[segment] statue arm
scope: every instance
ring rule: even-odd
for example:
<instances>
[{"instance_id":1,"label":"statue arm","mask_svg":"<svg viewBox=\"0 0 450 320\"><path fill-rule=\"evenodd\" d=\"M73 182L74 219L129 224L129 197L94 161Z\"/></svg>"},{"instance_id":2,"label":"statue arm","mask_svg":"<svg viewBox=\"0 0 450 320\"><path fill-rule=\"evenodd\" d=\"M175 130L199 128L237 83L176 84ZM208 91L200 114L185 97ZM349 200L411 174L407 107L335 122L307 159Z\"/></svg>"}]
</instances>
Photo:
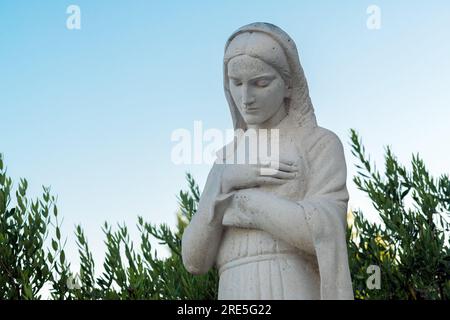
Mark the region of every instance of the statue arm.
<instances>
[{"instance_id":1,"label":"statue arm","mask_svg":"<svg viewBox=\"0 0 450 320\"><path fill-rule=\"evenodd\" d=\"M213 266L215 262L223 231L222 220L223 213L231 199L231 194L227 195L221 195L221 174L223 166L215 163L208 176L204 190L201 196L198 208L191 221L185 230L182 239L182 257L184 265L189 272L193 274L204 274Z\"/></svg>"}]
</instances>

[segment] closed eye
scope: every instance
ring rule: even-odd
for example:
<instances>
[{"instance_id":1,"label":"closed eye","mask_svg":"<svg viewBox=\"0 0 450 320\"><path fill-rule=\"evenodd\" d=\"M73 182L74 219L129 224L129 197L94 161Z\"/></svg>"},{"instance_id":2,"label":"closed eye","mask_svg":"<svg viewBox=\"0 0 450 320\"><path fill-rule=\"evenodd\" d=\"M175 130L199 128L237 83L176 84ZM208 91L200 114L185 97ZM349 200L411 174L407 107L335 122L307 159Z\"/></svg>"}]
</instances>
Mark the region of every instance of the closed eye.
<instances>
[{"instance_id":1,"label":"closed eye","mask_svg":"<svg viewBox=\"0 0 450 320\"><path fill-rule=\"evenodd\" d=\"M230 82L235 86L241 86L242 84L242 83L239 79L231 78L230 77Z\"/></svg>"},{"instance_id":2,"label":"closed eye","mask_svg":"<svg viewBox=\"0 0 450 320\"><path fill-rule=\"evenodd\" d=\"M272 81L271 79L263 78L262 79L258 79L254 82L257 87L267 87Z\"/></svg>"}]
</instances>

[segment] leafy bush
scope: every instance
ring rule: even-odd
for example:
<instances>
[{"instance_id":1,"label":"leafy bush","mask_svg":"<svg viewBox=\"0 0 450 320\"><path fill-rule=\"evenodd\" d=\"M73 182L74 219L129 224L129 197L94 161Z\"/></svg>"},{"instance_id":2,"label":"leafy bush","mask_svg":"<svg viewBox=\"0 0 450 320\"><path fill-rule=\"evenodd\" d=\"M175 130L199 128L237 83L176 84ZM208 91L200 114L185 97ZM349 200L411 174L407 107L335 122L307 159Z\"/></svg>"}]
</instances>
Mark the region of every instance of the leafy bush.
<instances>
[{"instance_id":1,"label":"leafy bush","mask_svg":"<svg viewBox=\"0 0 450 320\"><path fill-rule=\"evenodd\" d=\"M139 251L135 250L126 226L120 226L114 231L106 222L103 228L106 238L107 251L103 265L104 271L98 279L94 278L94 262L81 226L77 226L76 233L80 259L80 278L82 285L77 289L71 290L69 297L79 299L206 299L212 300L217 298L218 275L216 270L212 270L205 275L195 277L187 272L182 263L181 252L181 236L188 222L196 210L199 197L199 189L192 177L188 173L189 192L181 191L179 195L180 210L178 216L177 230L174 232L165 224L157 226L144 222L142 217L138 217L138 228L141 239ZM160 244L167 246L170 251L170 256L166 259L159 259L155 249L152 253L150 242L151 237L156 238Z\"/></svg>"},{"instance_id":2,"label":"leafy bush","mask_svg":"<svg viewBox=\"0 0 450 320\"><path fill-rule=\"evenodd\" d=\"M60 229L57 223L57 209L54 205L55 198L51 196L48 188L44 188L42 198L34 201L27 199L26 194L28 184L25 179L21 179L18 189L15 193L17 205L11 208L12 179L6 176L2 155L0 153L0 299L40 299L40 291L47 282L52 282L56 284L52 275L58 265L65 262L64 250L57 250L61 247L60 236ZM45 241L48 235L49 228L54 222L56 240L51 238L52 249L46 250ZM55 262L55 256L59 256L59 263Z\"/></svg>"},{"instance_id":3,"label":"leafy bush","mask_svg":"<svg viewBox=\"0 0 450 320\"><path fill-rule=\"evenodd\" d=\"M450 226L448 221L450 209L450 183L448 175L443 175L436 179L431 177L423 162L417 154L412 157L412 170L409 171L399 163L389 147L386 147L384 176L372 165L356 132L351 130L352 152L359 162L356 167L360 170L353 180L358 188L368 195L382 222L381 224L369 222L359 210L353 212L354 221L348 232L348 249L353 285L356 298L365 299L450 299L450 243L448 237ZM381 271L381 284L380 289L369 290L366 285L368 265L378 265Z\"/></svg>"},{"instance_id":4,"label":"leafy bush","mask_svg":"<svg viewBox=\"0 0 450 320\"><path fill-rule=\"evenodd\" d=\"M80 264L79 277L72 273L70 263L66 260L64 250L65 242L62 241L55 197L50 194L49 188L45 188L41 199L29 200L26 195L28 183L25 179L21 179L16 195L17 206L11 206L12 180L6 174L1 154L0 157L0 299L41 299L44 285L51 285L51 298L56 299L217 299L218 274L216 270L211 270L208 274L201 276L193 276L186 271L182 263L181 255L181 234L196 210L199 197L199 190L191 175L187 175L190 190L179 192L179 209L177 229L173 231L165 224L157 226L145 222L142 217L138 217L138 228L141 240L138 251L130 240L127 227L118 225L115 230L106 222L102 228L106 238L105 243L107 248L103 265L103 273L97 277L93 258L85 235L81 226L77 226L75 232L79 250ZM156 251L150 245L151 236L155 238L170 249L170 255L167 259L158 258ZM52 237L48 238L51 230Z\"/></svg>"}]
</instances>

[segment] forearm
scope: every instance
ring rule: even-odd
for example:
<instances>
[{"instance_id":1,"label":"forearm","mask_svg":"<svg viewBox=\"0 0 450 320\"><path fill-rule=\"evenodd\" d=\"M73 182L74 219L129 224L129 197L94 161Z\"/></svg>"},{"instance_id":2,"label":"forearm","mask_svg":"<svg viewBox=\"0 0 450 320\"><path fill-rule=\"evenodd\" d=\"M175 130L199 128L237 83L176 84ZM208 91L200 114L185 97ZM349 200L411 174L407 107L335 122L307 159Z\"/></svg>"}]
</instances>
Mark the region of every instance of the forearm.
<instances>
[{"instance_id":1,"label":"forearm","mask_svg":"<svg viewBox=\"0 0 450 320\"><path fill-rule=\"evenodd\" d=\"M221 225L207 223L206 217L198 216L194 216L191 222L185 230L182 239L182 256L184 265L189 272L193 274L205 274L214 264L216 256L222 235L223 229Z\"/></svg>"},{"instance_id":2,"label":"forearm","mask_svg":"<svg viewBox=\"0 0 450 320\"><path fill-rule=\"evenodd\" d=\"M234 194L209 194L201 198L197 212L193 217L192 220L184 232L182 240L182 254L183 262L188 271L194 274L199 274L206 273L214 264L221 240L223 231L222 220L224 212L232 200Z\"/></svg>"},{"instance_id":3,"label":"forearm","mask_svg":"<svg viewBox=\"0 0 450 320\"><path fill-rule=\"evenodd\" d=\"M315 254L313 239L308 225L303 207L297 202L288 200L273 194L253 189L249 189L244 192L240 192L235 195L236 199L241 210L245 210L247 215L251 215L251 219L255 224L258 229L268 232L275 237L284 241L309 254Z\"/></svg>"}]
</instances>

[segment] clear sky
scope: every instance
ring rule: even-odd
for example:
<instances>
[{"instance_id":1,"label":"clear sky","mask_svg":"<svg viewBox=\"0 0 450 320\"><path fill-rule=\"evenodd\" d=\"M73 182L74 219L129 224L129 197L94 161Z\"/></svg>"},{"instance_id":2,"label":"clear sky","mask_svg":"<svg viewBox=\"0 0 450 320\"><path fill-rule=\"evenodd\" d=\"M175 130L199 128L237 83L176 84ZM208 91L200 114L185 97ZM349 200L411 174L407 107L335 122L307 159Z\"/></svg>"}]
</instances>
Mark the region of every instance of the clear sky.
<instances>
[{"instance_id":1,"label":"clear sky","mask_svg":"<svg viewBox=\"0 0 450 320\"><path fill-rule=\"evenodd\" d=\"M176 165L171 162L171 133L178 128L193 129L194 120L202 120L204 128L228 129L232 125L222 85L222 60L225 41L235 29L250 22L263 21L274 23L287 31L296 42L308 81L319 124L336 132L344 143L349 171L350 206L369 209L368 200L354 188L351 178L355 172L349 146L349 129L354 128L362 135L367 149L381 166L384 145L391 145L401 161L407 162L413 152L419 152L433 173L450 173L449 139L450 135L450 4L447 0L415 1L298 1L101 1L97 0L45 1L0 0L0 151L4 154L9 173L16 182L23 176L29 180L31 196L38 195L41 185L51 186L58 199L59 208L64 220L63 232L69 236L67 247L69 259L76 262L74 225L80 223L84 226L96 260L101 261L104 250L101 226L104 221L125 222L134 230L138 214L155 223L175 224L176 195L185 185L185 171L191 171L202 187L209 169L208 165ZM81 8L81 30L66 29L67 8L72 3ZM368 6L373 4L381 8L381 30L369 30L366 25Z\"/></svg>"}]
</instances>

